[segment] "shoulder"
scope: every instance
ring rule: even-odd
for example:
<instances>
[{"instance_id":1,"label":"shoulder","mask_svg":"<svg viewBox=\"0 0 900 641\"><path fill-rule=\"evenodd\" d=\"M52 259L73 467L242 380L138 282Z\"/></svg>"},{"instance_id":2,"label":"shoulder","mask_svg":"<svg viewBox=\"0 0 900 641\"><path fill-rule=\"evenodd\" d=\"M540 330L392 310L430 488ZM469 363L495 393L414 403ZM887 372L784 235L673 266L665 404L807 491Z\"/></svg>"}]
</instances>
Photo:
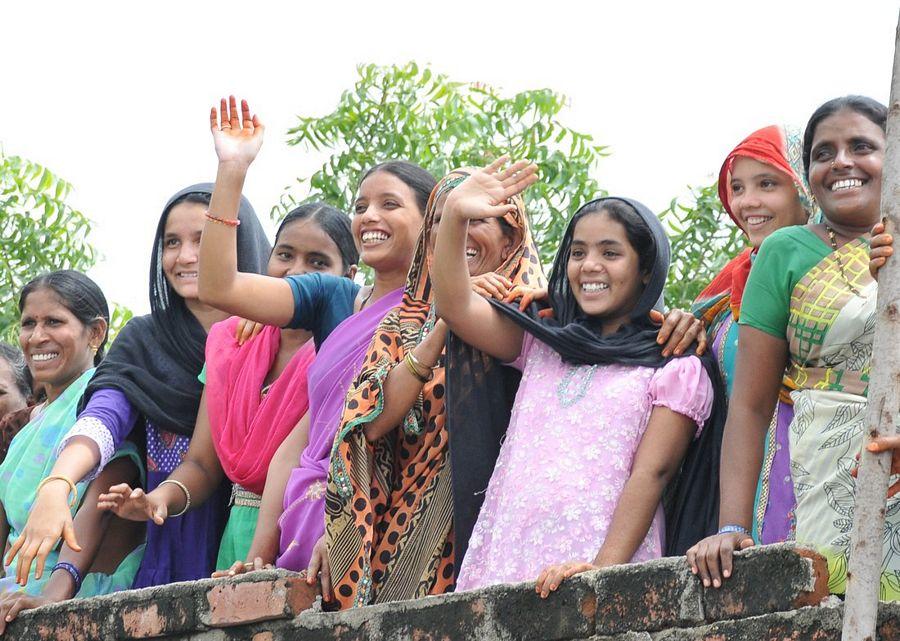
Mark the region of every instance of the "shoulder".
<instances>
[{"instance_id":1,"label":"shoulder","mask_svg":"<svg viewBox=\"0 0 900 641\"><path fill-rule=\"evenodd\" d=\"M777 253L789 257L791 252L799 246L812 249L816 249L822 243L809 226L803 225L785 227L777 230L768 236L760 246L759 256Z\"/></svg>"},{"instance_id":2,"label":"shoulder","mask_svg":"<svg viewBox=\"0 0 900 641\"><path fill-rule=\"evenodd\" d=\"M350 295L355 296L360 287L354 281L349 278L321 272L312 272L298 275L292 275L285 277L292 287L331 293L337 292L344 295Z\"/></svg>"}]
</instances>

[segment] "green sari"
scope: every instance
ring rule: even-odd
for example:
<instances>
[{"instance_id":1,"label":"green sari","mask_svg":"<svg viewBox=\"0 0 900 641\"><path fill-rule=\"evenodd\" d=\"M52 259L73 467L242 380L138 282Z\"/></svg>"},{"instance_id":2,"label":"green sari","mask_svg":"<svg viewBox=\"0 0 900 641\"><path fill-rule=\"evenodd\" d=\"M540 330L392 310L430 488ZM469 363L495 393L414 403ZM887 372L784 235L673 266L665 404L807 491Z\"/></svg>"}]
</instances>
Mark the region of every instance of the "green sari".
<instances>
[{"instance_id":1,"label":"green sari","mask_svg":"<svg viewBox=\"0 0 900 641\"><path fill-rule=\"evenodd\" d=\"M796 497L796 541L814 546L827 558L830 572L829 589L836 594L845 591L850 538L855 509L855 479L850 475L864 441L869 373L874 333L877 286L868 272L868 243L860 237L833 251L807 227L781 229L764 242L748 282L741 322L788 341L789 361L787 376L793 383L794 416L789 429L792 480ZM887 500L880 593L880 600L900 600L900 496Z\"/></svg>"},{"instance_id":2,"label":"green sari","mask_svg":"<svg viewBox=\"0 0 900 641\"><path fill-rule=\"evenodd\" d=\"M0 498L10 529L8 544L12 545L20 536L36 497L37 487L41 480L50 474L55 463L57 449L76 419L78 403L94 372L93 368L85 372L64 390L62 394L29 422L12 440L8 453L0 467ZM78 597L89 597L130 588L143 554L142 544L126 557L113 573L86 573ZM26 587L22 588L15 583L15 566L4 566L5 577L0 580L0 593L22 591L31 595L40 595L49 580L53 566L58 562L60 549L58 545L47 557L43 577L38 580L34 578L35 566L31 568ZM125 442L112 458L128 457L143 471L140 458L133 444ZM71 508L73 518L83 499L89 482L83 481L77 484L79 503Z\"/></svg>"}]
</instances>

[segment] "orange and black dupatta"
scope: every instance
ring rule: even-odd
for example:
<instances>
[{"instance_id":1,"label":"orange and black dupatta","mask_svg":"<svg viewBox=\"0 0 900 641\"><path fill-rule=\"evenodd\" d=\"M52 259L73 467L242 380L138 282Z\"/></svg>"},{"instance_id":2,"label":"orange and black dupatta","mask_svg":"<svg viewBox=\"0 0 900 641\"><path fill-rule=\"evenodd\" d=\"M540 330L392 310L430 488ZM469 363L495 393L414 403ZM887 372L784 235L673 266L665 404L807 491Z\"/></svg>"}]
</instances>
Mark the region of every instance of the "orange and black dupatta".
<instances>
[{"instance_id":1,"label":"orange and black dupatta","mask_svg":"<svg viewBox=\"0 0 900 641\"><path fill-rule=\"evenodd\" d=\"M333 590L341 609L375 603L414 598L451 591L455 583L452 483L445 409L446 389L444 367L438 367L402 424L374 444L368 443L361 429L380 414L383 406L383 384L390 370L425 337L434 324L429 266L429 240L437 201L469 174L458 169L441 180L430 198L402 303L387 314L375 334L361 371L350 390L332 453L326 500L326 532ZM521 241L497 272L518 284L541 284L538 254L530 235L523 200L516 198L517 209L505 220L521 232Z\"/></svg>"}]
</instances>

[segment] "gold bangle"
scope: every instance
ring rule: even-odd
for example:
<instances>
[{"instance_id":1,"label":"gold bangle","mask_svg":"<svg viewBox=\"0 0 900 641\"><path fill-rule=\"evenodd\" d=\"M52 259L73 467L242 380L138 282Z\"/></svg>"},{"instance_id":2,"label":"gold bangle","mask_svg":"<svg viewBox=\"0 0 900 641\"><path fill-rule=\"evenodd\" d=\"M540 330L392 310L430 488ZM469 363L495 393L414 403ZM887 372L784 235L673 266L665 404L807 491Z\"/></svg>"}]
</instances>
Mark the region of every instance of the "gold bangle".
<instances>
[{"instance_id":1,"label":"gold bangle","mask_svg":"<svg viewBox=\"0 0 900 641\"><path fill-rule=\"evenodd\" d=\"M409 351L404 358L403 361L412 376L418 380L423 384L427 383L432 377L423 375L416 366L414 358Z\"/></svg>"},{"instance_id":2,"label":"gold bangle","mask_svg":"<svg viewBox=\"0 0 900 641\"><path fill-rule=\"evenodd\" d=\"M178 486L184 493L186 501L185 505L181 511L175 514L167 515L171 518L181 516L189 510L191 505L191 496L187 487L180 481L173 479L166 479L157 486L158 488L165 484L172 484Z\"/></svg>"},{"instance_id":3,"label":"gold bangle","mask_svg":"<svg viewBox=\"0 0 900 641\"><path fill-rule=\"evenodd\" d=\"M50 475L42 480L37 487L35 494L35 497L46 484L55 480L60 480L66 482L70 488L68 493L73 495L69 503L70 508L74 506L77 502L78 496L78 492L76 484L69 478L63 475Z\"/></svg>"}]
</instances>

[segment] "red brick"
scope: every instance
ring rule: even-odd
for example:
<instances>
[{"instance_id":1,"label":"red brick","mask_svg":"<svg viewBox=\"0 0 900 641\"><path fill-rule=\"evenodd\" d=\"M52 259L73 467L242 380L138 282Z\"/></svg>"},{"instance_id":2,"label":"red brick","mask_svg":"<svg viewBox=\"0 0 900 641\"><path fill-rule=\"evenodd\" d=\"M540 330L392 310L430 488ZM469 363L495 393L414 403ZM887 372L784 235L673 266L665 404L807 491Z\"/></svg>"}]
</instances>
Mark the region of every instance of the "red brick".
<instances>
[{"instance_id":1,"label":"red brick","mask_svg":"<svg viewBox=\"0 0 900 641\"><path fill-rule=\"evenodd\" d=\"M208 615L201 618L211 627L225 627L275 619L290 618L311 606L316 596L316 590L306 584L304 579L298 577L271 581L248 582L250 581L220 583L208 590L206 595L209 606Z\"/></svg>"}]
</instances>

